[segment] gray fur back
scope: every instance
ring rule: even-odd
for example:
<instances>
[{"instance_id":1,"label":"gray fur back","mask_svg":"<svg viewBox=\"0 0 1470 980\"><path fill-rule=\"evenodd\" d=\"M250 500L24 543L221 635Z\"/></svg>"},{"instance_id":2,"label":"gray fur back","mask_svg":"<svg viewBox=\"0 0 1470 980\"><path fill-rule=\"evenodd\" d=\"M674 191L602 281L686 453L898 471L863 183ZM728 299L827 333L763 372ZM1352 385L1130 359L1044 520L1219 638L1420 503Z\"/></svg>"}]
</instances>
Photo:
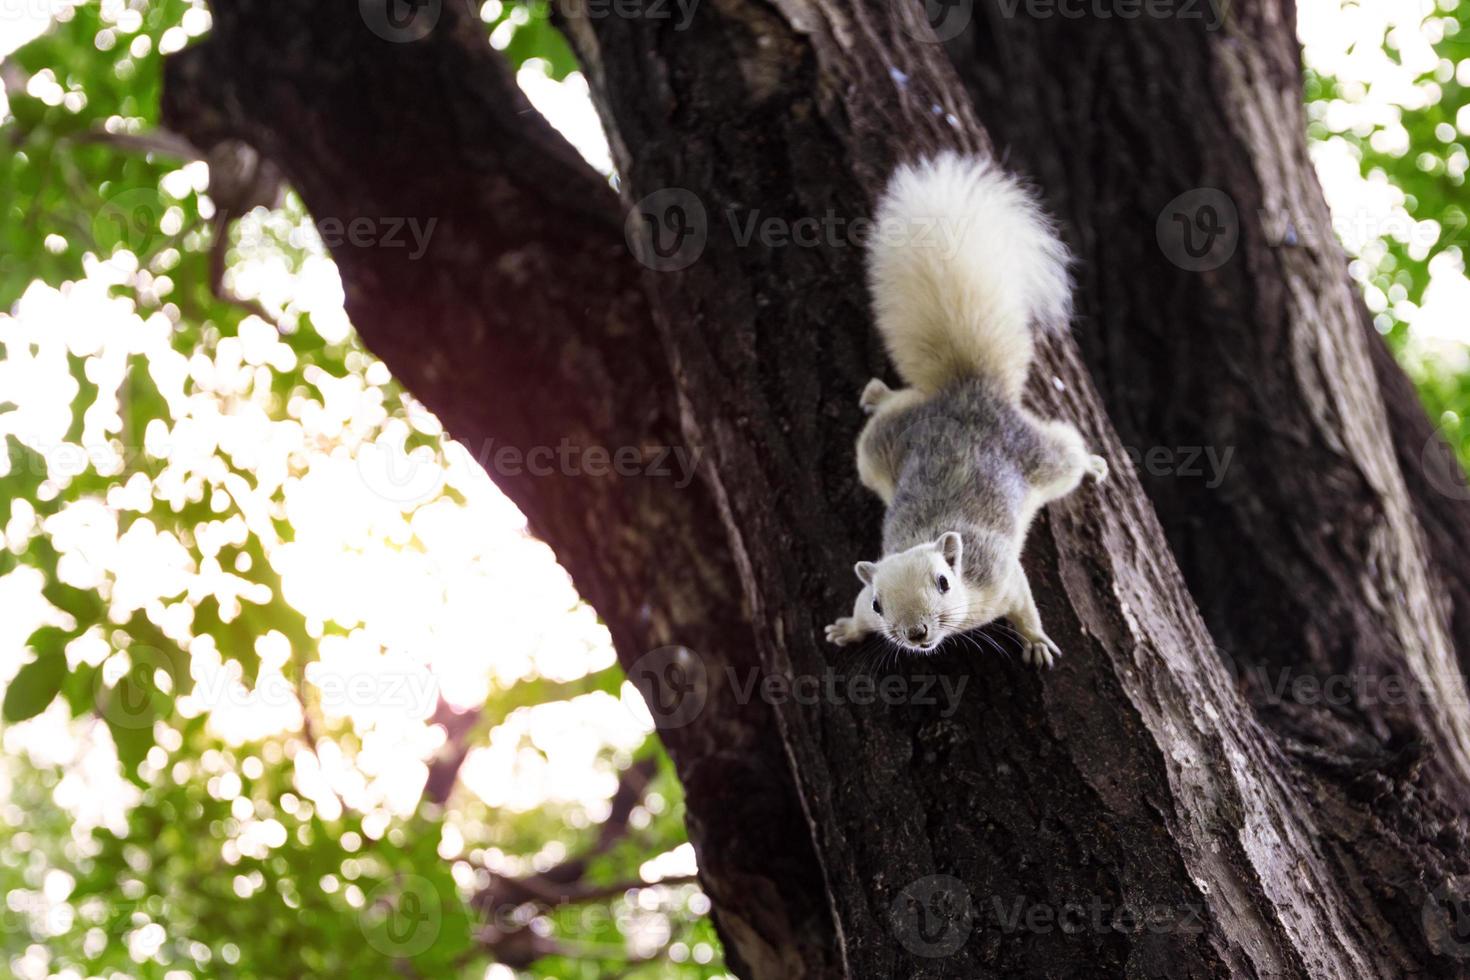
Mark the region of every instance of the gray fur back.
<instances>
[{"instance_id":1,"label":"gray fur back","mask_svg":"<svg viewBox=\"0 0 1470 980\"><path fill-rule=\"evenodd\" d=\"M898 476L893 500L887 510L883 531L883 548L885 556L937 538L947 531L959 531L965 539L964 573L971 581L983 581L1002 567L1000 551L1015 548L1022 530L1018 523L1025 508L1029 487L1026 473L1032 472L1043 450L1041 440L1032 423L1002 395L977 378L957 381L918 405L880 417L865 438L866 449L889 460Z\"/></svg>"}]
</instances>

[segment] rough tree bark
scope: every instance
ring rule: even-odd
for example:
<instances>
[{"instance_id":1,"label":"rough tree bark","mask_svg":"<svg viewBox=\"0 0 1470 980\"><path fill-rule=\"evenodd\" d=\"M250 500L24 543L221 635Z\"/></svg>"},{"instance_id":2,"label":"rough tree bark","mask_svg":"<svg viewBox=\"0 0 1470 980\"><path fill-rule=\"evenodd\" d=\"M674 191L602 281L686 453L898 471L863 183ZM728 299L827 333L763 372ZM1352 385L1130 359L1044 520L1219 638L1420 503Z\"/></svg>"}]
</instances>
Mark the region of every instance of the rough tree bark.
<instances>
[{"instance_id":1,"label":"rough tree bark","mask_svg":"<svg viewBox=\"0 0 1470 980\"><path fill-rule=\"evenodd\" d=\"M519 446L697 444L704 451L703 486L495 474L608 622L622 661L682 643L703 667L705 709L663 733L688 791L689 822L731 965L742 976L1437 976L1464 974L1434 890L1463 866L1463 687L1425 558L1412 483L1396 455L1346 275L1327 250L1282 253L1246 229L1240 255L1214 275L1187 281L1161 265L1152 224L1174 185L1111 173L1106 194L1083 195L1085 170L1056 163L1055 181L1082 260L1085 311L1105 329L1082 333L1089 361L1134 445L1169 445L1176 432L1153 419L1198 413L1205 440L1265 455L1229 472L1260 481L1239 505L1150 488L1183 556L1184 577L1070 340L1046 351L1030 392L1039 410L1073 419L1115 465L1116 480L1078 492L1033 529L1027 561L1044 619L1067 656L1044 678L1006 659L955 651L895 671L966 684L951 714L911 697L899 704L741 698L723 668L745 666L788 680L859 670L820 645L821 624L852 601L851 561L876 551L879 506L856 484L850 448L860 420L855 394L870 375L887 372L868 324L859 248L842 223L867 214L893 162L944 146L989 153L990 140L917 4L701 5L687 29L640 6L638 17L569 4L563 22L585 66L631 203L666 188L685 188L708 217L707 245L685 269L644 272L641 288L608 193L513 93L476 23L451 3L423 40L386 44L354 20L356 13L217 0L214 37L174 59L167 79L168 122L205 148L223 137L246 140L277 163L321 217L437 216L443 222L419 264L400 251L337 248L351 314L368 345L472 447L486 435ZM1241 27L1175 51L1148 26L1046 50L1050 25L1002 24L1026 56L1009 62L977 45L970 75L982 116L1011 143L1061 139L1025 113L1063 122L1103 104L1102 124L1088 124L1079 159L1120 160L1146 153L1164 168L1174 139L1194 149L1166 173L1192 188L1205 160L1218 166L1242 215L1263 203L1308 207L1322 218L1288 102L1289 13L1270 3L1240 4ZM1222 666L1185 582L1198 589L1210 625L1237 658L1318 673L1403 673L1428 691L1424 710L1347 711L1328 733L1321 711L1259 712ZM1190 288L1212 335L1175 329L1153 345L1129 318ZM760 234L745 240L750 220L834 219L814 248ZM1219 102L1215 144L1185 92ZM1130 401L1122 389L1129 370L1147 377L1159 398ZM1147 85L1147 111L1119 107L1145 83L1176 72L1176 86ZM1236 539L1179 531L1222 514ZM1166 312L1139 318L1155 334L1177 322ZM1300 472L1272 472L1272 462L1304 454ZM1061 927L1055 918L1075 902L1084 912Z\"/></svg>"},{"instance_id":2,"label":"rough tree bark","mask_svg":"<svg viewBox=\"0 0 1470 980\"><path fill-rule=\"evenodd\" d=\"M1144 457L1155 448L1207 447L1232 459L1215 481L1145 466L1144 483L1213 636L1238 671L1259 714L1312 776L1329 854L1344 867L1369 868L1376 883L1360 901L1378 903L1409 951L1420 947L1420 909L1448 879L1465 872L1464 814L1470 809L1470 727L1462 668L1469 653L1464 555L1470 520L1464 482L1352 288L1306 148L1299 53L1290 3L1237 4L1216 31L1202 19L1014 18L995 0L948 45L993 135L1040 181L1075 233L1081 280L1079 341L1122 439ZM1215 206L1231 227L1196 264L1182 248L1181 233L1194 233L1203 248L1201 206ZM1165 65L1169 86L1154 85Z\"/></svg>"},{"instance_id":3,"label":"rough tree bark","mask_svg":"<svg viewBox=\"0 0 1470 980\"><path fill-rule=\"evenodd\" d=\"M820 4L776 13L739 6L704 12L682 44L671 43L650 20L570 19L571 34L589 70L633 198L671 183L699 186L714 212L758 206L788 220L833 208L859 214L895 154L977 140L942 65L888 17L906 15ZM766 667L786 674L816 669L805 644L824 590L802 574L805 556L791 551L793 537L826 543L845 538L825 503L845 487L834 464L822 455L828 431L804 431L801 420L841 411L841 398L861 384L862 364L852 371L843 355L851 312L836 304L838 289L822 293L832 301L818 310L805 300L821 283L855 281L852 255L793 256L791 249L739 247L712 222L709 249L696 267L657 279L651 286L689 405L685 419L712 447L713 477L730 506L731 537L745 556L746 586L766 601L755 612ZM1322 797L1315 787L1303 796L1285 786L1303 773L1278 757L1264 771L1229 773L1201 799L1182 777L1171 785L1178 857L1202 895L1233 893L1239 902L1211 900L1211 933L1194 944L1175 936L1168 945L1199 957L1175 961L1167 972L1358 973L1421 970L1441 952L1424 937L1417 915L1426 890L1391 896L1381 909L1343 900L1359 883L1337 872L1349 864L1339 855L1290 839L1294 817L1310 824L1305 811ZM1379 653L1429 693L1417 707L1438 774L1446 780L1459 778L1463 740L1463 686L1457 673L1446 669L1450 649L1432 605L1412 514L1407 505L1371 386L1372 374L1361 347L1337 353L1344 331L1327 330L1318 338L1299 330L1300 352L1322 379L1316 387L1277 393L1305 415L1343 413L1342 406L1319 404L1324 387L1347 403L1339 449L1384 504L1386 529L1360 520L1389 582L1376 584ZM832 719L833 712L805 712L779 710L828 876L848 942L849 965L863 973L892 965L854 936L888 896L878 875L913 860L913 873L968 865L978 854L951 846L938 866L922 863L940 828L975 819L975 801L949 799L951 780L974 762L946 759L932 776L944 792L931 802L912 758L897 796L924 799L928 831L896 835L879 848L866 838L864 817L899 831L915 807L894 814L881 805L896 798L833 765L845 751L884 759L884 735L899 735L901 759L922 742L915 731L852 731ZM1123 718L1153 732L1158 753L1179 762L1179 734L1193 720L1190 710L1154 714L1136 701L1139 681L1121 656L1113 664L1124 698L1092 700L1086 720L1068 718L1068 705L1045 705L1052 734L1086 732L1097 740L1124 745ZM1075 538L1059 520L1048 528L1061 557L1064 586L1069 563L1093 556L1092 587L1114 578L1113 598L1130 587L1166 595L1172 586L1167 558L1148 555L1148 570L1120 561L1093 536ZM1235 750L1228 733L1237 719L1217 721L1223 711L1245 713L1239 703L1226 699L1204 711L1201 763L1221 765ZM1245 826L1234 835L1215 827L1200 832L1220 857L1205 868L1191 863L1189 824L1221 817L1217 802L1232 795L1242 812L1229 816ZM1236 152L1301 154L1298 127L1285 142L1253 116L1259 131L1237 130ZM1292 46L1290 34L1281 39L1279 10L1267 7L1248 22L1275 22L1276 34L1231 36L1227 41L1244 49L1236 72L1247 73L1262 56L1242 41ZM1150 624L1172 640L1164 655L1204 654L1177 633L1191 626L1187 607ZM1340 268L1313 278L1332 294L1330 312L1352 325L1352 293ZM1349 557L1330 572L1350 605L1365 589L1353 583L1369 578ZM1304 847L1295 857L1298 873L1318 880L1303 894L1300 879L1284 880L1282 855L1263 841L1279 842L1284 828L1288 848ZM1032 805L1065 823L1062 800L1028 781L1024 791ZM1109 500L1101 532L1128 530L1126 501ZM1072 596L1083 634L1106 635L1088 616L1106 617L1108 603L1092 604L1082 613ZM972 871L966 880L990 896L1015 884ZM1181 664L1180 688L1205 682L1211 664ZM1146 942L1122 943L1131 969L1147 972ZM821 488L799 478L802 457L810 457L830 482ZM1080 377L1068 377L1065 356L1050 364L1070 392L1086 388ZM1094 793L1096 776L1072 744L1069 759ZM1278 298L1295 269L1262 272ZM1310 183L1310 170L1289 169L1294 201ZM1062 962L1053 950L1023 964L1051 972ZM1206 93L1233 80L1247 89L1273 80L1224 78L1196 89ZM1134 743L1130 770L1147 773L1144 746ZM1451 857L1433 852L1423 862L1435 873L1446 870ZM992 737L1005 706L992 703L984 732ZM1414 713L1395 705L1396 720L1406 729L1414 724ZM1257 519L1252 546L1269 550ZM764 505L778 487L784 492L778 509ZM813 569L841 566L840 548L829 563L814 562ZM1287 95L1277 83L1263 95L1278 101ZM1281 533L1274 542L1290 554L1292 537ZM1115 831L1125 825L1121 809L1110 814ZM1166 887L1143 896L1180 898ZM986 789L1006 789L1006 779L989 779ZM1070 406L1088 416L1091 407L1082 399ZM1277 749L1268 743L1248 748L1269 755ZM1051 881L1053 894L1076 884ZM1102 236L1109 225L1095 222L1089 230ZM1009 718L1017 732L1031 719ZM1254 823L1279 824L1265 835ZM1132 603L1118 602L1113 614L1120 616ZM1074 500L1058 510L1064 515L1080 505ZM972 968L995 965L979 955ZM1176 775L1165 760L1160 775ZM1374 868L1392 880L1393 868ZM1366 396L1351 383L1368 383Z\"/></svg>"},{"instance_id":4,"label":"rough tree bark","mask_svg":"<svg viewBox=\"0 0 1470 980\"><path fill-rule=\"evenodd\" d=\"M1419 513L1456 538L1470 525L1470 512L1453 469L1434 471L1432 430L1401 370L1386 357L1352 285L1306 150L1300 64L1291 5L1272 1L1238 5L1214 32L1202 4L1199 18L1125 19L1005 16L1008 5L993 0L949 47L989 128L1017 164L1035 175L1077 232L1082 303L1078 339L1124 441L1142 457L1155 448L1204 447L1230 455L1218 481L1147 465L1142 476L1216 641L1244 658L1316 672L1406 676L1425 688L1423 701L1401 707L1351 705L1353 712L1380 716L1371 727L1431 742L1451 766L1464 773L1470 715L1446 708L1461 686L1453 679L1455 639L1433 597L1446 591L1426 566ZM1205 240L1199 207L1217 205L1232 229L1191 269L1180 235ZM1168 64L1171 86L1147 85ZM1439 562L1453 576L1463 576L1462 561ZM1151 139L1117 137L1156 127Z\"/></svg>"}]
</instances>

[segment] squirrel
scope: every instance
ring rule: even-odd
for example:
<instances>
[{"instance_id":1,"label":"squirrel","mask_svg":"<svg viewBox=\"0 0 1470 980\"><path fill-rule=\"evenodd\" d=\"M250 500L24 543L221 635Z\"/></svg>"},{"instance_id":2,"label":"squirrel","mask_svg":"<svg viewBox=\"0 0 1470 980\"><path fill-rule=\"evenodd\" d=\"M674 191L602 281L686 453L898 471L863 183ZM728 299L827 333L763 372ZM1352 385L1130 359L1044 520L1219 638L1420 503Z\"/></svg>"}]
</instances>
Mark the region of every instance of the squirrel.
<instances>
[{"instance_id":1,"label":"squirrel","mask_svg":"<svg viewBox=\"0 0 1470 980\"><path fill-rule=\"evenodd\" d=\"M878 205L867 270L876 323L897 373L909 387L896 390L873 378L861 394L860 406L870 416L856 443L859 480L884 501L883 558L854 565L862 587L851 615L826 626L826 638L839 646L859 642L875 632L910 653L929 653L947 638L1006 617L1023 640L1025 662L1050 668L1061 652L1044 631L1019 555L1038 508L1073 491L1087 475L1099 482L1107 477L1107 462L1088 451L1079 432L1067 422L1041 420L1020 405L1038 334L1063 332L1071 315L1070 257L1051 222L1027 188L992 161L951 152L896 169ZM949 230L940 241L922 230Z\"/></svg>"}]
</instances>

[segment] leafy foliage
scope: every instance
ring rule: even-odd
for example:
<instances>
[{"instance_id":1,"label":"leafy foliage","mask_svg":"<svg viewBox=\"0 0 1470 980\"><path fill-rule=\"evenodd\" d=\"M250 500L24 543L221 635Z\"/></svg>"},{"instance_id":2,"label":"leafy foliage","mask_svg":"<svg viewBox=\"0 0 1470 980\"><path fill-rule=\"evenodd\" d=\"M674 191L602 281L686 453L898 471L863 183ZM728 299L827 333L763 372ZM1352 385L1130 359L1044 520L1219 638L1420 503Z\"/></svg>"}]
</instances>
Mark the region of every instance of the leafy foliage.
<instances>
[{"instance_id":1,"label":"leafy foliage","mask_svg":"<svg viewBox=\"0 0 1470 980\"><path fill-rule=\"evenodd\" d=\"M1361 113L1332 111L1364 100L1365 86L1307 70L1306 86L1311 138L1345 140L1356 152L1365 179L1384 180L1403 193L1407 220L1369 229L1371 241L1354 266L1354 275L1362 282L1377 323L1416 382L1428 410L1465 465L1470 467L1470 425L1465 418L1470 399L1470 367L1463 350L1428 350L1413 341L1407 320L1423 305L1433 270L1463 273L1469 221L1464 184L1470 160L1470 5L1459 0L1442 0L1421 28L1433 39L1437 64L1414 81L1416 104L1396 109L1387 119L1366 120ZM1380 42L1391 61L1399 64L1399 34L1389 30Z\"/></svg>"},{"instance_id":2,"label":"leafy foliage","mask_svg":"<svg viewBox=\"0 0 1470 980\"><path fill-rule=\"evenodd\" d=\"M686 848L679 783L645 727L633 746L606 742L586 762L608 798L641 758L658 764L624 826L608 835L606 804L550 794L540 807L485 800L461 786L446 799L391 806L405 791L373 793L387 739L414 739L426 715L462 729L443 746L425 742L424 761L455 766L468 745L500 746L536 765L550 762L531 719L569 703L586 716L626 696L621 671L590 651L579 675L546 674L533 659L494 674L483 703L460 715L436 693L411 726L381 710L345 710L328 682L375 664L378 678L433 679L418 660L382 673L395 654L349 600L330 616L293 593L314 583L293 564L318 528L301 524L303 487L370 448L421 451L436 471L452 466L439 429L356 341L340 312L340 288L297 198L249 214L232 232L226 287L249 302L220 298L209 281L214 211L207 166L157 134L162 56L209 29L208 8L190 0L109 0L65 9L46 33L2 63L8 103L0 134L13 151L0 169L0 307L15 314L0 318L0 403L0 588L17 597L35 585L39 623L14 654L2 705L9 749L0 768L10 799L0 810L0 882L19 918L1 941L12 973L206 977L478 976L497 958L531 974L563 977L713 975L720 967L706 899L691 882L641 888L643 864ZM373 500L382 512L339 568L377 556L425 554L433 523L486 503L485 487L459 474L410 499ZM543 8L486 4L487 31L517 64L538 57L555 78L575 67ZM476 902L498 881L523 880L585 853L585 899L484 908ZM4 383L53 377L64 419ZM509 954L534 937L546 945L523 962ZM129 570L144 551L154 563L144 582Z\"/></svg>"}]
</instances>

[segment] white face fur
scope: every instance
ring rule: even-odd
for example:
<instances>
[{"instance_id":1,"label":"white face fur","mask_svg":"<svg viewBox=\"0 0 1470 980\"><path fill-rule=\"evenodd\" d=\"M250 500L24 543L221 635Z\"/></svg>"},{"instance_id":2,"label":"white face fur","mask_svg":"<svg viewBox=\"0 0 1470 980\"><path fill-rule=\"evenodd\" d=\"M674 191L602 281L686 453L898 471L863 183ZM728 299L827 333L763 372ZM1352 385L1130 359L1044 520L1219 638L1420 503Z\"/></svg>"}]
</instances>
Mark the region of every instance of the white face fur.
<instances>
[{"instance_id":1,"label":"white face fur","mask_svg":"<svg viewBox=\"0 0 1470 980\"><path fill-rule=\"evenodd\" d=\"M895 644L915 652L930 652L946 638L994 618L976 619L988 601L967 586L961 574L962 540L958 533L948 532L936 541L922 544L874 562L859 562L855 567L856 575L873 591L873 613L882 623L880 631Z\"/></svg>"}]
</instances>

